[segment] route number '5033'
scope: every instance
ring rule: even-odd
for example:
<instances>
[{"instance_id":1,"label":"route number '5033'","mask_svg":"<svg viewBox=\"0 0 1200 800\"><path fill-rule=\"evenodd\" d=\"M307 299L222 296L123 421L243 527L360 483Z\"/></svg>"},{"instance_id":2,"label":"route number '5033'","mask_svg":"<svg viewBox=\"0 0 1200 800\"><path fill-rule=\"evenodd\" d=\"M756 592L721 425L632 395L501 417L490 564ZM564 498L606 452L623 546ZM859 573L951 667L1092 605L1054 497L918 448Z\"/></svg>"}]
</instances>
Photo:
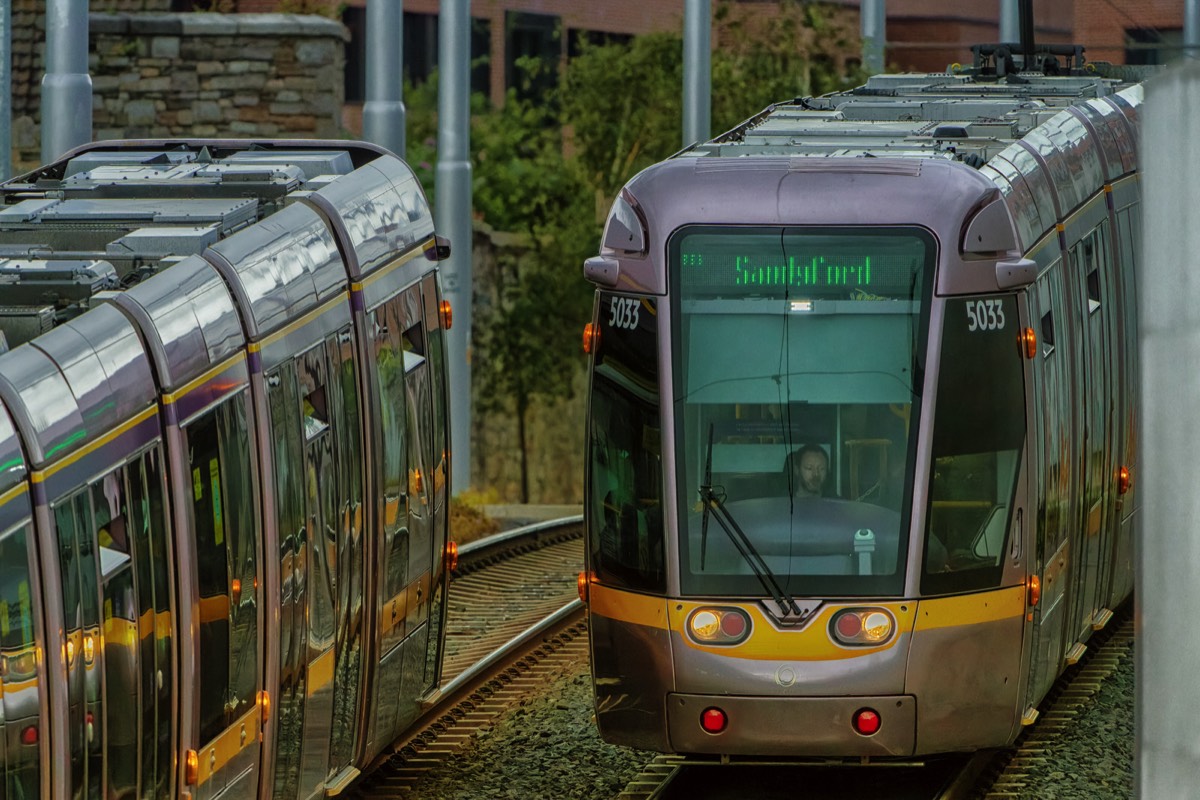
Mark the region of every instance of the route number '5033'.
<instances>
[{"instance_id":1,"label":"route number '5033'","mask_svg":"<svg viewBox=\"0 0 1200 800\"><path fill-rule=\"evenodd\" d=\"M639 311L640 302L633 298L614 297L612 300L608 325L613 327L633 330L638 326L640 320Z\"/></svg>"},{"instance_id":2,"label":"route number '5033'","mask_svg":"<svg viewBox=\"0 0 1200 800\"><path fill-rule=\"evenodd\" d=\"M965 305L968 321L968 331L973 332L979 330L989 331L994 330L1002 330L1005 326L1005 317L1001 299L988 299L987 300L967 301Z\"/></svg>"}]
</instances>

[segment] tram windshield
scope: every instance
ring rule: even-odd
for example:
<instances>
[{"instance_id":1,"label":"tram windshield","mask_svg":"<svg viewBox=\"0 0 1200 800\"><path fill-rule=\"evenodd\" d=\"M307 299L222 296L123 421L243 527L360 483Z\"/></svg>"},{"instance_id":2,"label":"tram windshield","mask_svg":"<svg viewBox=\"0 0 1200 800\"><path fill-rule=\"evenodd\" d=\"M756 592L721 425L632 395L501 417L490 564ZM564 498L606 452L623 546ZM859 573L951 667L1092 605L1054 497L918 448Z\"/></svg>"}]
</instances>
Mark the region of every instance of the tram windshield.
<instances>
[{"instance_id":1,"label":"tram windshield","mask_svg":"<svg viewBox=\"0 0 1200 800\"><path fill-rule=\"evenodd\" d=\"M670 253L675 302L674 395L682 589L685 594L752 595L764 593L763 566L790 596L872 595L894 593L902 589L916 435L935 247L932 236L918 228L775 228L687 227L673 237ZM746 536L740 547L714 514L726 515Z\"/></svg>"}]
</instances>

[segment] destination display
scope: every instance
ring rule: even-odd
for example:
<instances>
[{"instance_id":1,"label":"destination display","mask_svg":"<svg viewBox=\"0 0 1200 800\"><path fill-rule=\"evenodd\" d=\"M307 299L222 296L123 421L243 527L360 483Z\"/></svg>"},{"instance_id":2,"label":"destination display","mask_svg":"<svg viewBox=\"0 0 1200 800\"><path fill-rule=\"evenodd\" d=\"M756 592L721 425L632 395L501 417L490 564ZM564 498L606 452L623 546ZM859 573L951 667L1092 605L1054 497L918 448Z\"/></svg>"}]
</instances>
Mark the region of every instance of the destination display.
<instances>
[{"instance_id":1,"label":"destination display","mask_svg":"<svg viewBox=\"0 0 1200 800\"><path fill-rule=\"evenodd\" d=\"M686 295L795 297L800 298L910 298L920 289L922 271L927 259L926 237L915 234L882 234L874 232L749 232L743 229L723 229L716 233L709 229L702 233L685 233L677 243L678 284Z\"/></svg>"}]
</instances>

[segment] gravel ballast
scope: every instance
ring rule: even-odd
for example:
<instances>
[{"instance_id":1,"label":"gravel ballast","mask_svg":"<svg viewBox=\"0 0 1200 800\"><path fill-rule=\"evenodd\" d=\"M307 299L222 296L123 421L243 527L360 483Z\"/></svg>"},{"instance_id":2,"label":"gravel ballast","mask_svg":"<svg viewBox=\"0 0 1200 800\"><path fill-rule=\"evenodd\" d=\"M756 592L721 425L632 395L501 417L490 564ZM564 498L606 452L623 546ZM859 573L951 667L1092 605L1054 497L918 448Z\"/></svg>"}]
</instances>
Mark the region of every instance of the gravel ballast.
<instances>
[{"instance_id":1,"label":"gravel ballast","mask_svg":"<svg viewBox=\"0 0 1200 800\"><path fill-rule=\"evenodd\" d=\"M600 740L594 724L587 664L574 664L551 681L545 694L533 697L508 712L463 749L413 787L411 796L423 800L493 800L497 798L612 800L655 754L616 747ZM1019 800L1123 800L1133 797L1134 702L1133 655L1131 648L1094 698L1082 710L1071 730L1049 748L1046 762L1030 771L1028 783Z\"/></svg>"}]
</instances>

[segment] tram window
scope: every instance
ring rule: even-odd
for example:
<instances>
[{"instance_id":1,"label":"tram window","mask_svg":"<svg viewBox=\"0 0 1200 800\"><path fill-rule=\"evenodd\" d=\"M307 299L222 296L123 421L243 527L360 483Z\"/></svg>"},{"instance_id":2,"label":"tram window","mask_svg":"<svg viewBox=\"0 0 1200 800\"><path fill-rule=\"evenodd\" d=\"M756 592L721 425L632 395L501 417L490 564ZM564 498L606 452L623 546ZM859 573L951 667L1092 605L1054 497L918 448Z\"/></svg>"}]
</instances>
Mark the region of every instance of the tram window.
<instances>
[{"instance_id":1,"label":"tram window","mask_svg":"<svg viewBox=\"0 0 1200 800\"><path fill-rule=\"evenodd\" d=\"M1100 309L1100 276L1098 268L1094 268L1087 274L1087 286L1089 301L1089 313L1093 313Z\"/></svg>"},{"instance_id":2,"label":"tram window","mask_svg":"<svg viewBox=\"0 0 1200 800\"><path fill-rule=\"evenodd\" d=\"M665 560L663 549L661 428L657 382L657 334L652 306L649 313L642 313L634 328L605 327L594 357L588 448L589 453L587 504L590 532L590 567L601 581L636 589L660 591L664 588ZM600 304L601 319L610 319L612 303L630 303L629 299L603 294Z\"/></svg>"},{"instance_id":3,"label":"tram window","mask_svg":"<svg viewBox=\"0 0 1200 800\"><path fill-rule=\"evenodd\" d=\"M1042 353L1043 357L1047 357L1053 352L1055 345L1055 333L1054 328L1053 315L1051 311L1047 311L1041 318L1041 325Z\"/></svg>"},{"instance_id":4,"label":"tram window","mask_svg":"<svg viewBox=\"0 0 1200 800\"><path fill-rule=\"evenodd\" d=\"M96 544L92 534L93 515L87 491L79 491L70 498L56 504L54 510L59 546L67 657L70 744L71 756L71 784L76 792L92 796L100 796L103 749L103 695L100 684L100 673L96 659L96 646L100 639L98 567L96 557ZM92 735L88 736L88 716L93 720Z\"/></svg>"},{"instance_id":5,"label":"tram window","mask_svg":"<svg viewBox=\"0 0 1200 800\"><path fill-rule=\"evenodd\" d=\"M384 563L381 599L385 603L399 595L407 585L409 549L409 533L407 527L409 452L405 390L406 352L401 319L401 297L396 297L376 309L372 315L376 326L374 367L378 374L377 399L380 410L381 437L379 457L382 465L384 496L383 518ZM389 647L397 639L389 638L384 646Z\"/></svg>"},{"instance_id":6,"label":"tram window","mask_svg":"<svg viewBox=\"0 0 1200 800\"><path fill-rule=\"evenodd\" d=\"M170 795L172 634L170 597L167 570L170 561L167 551L163 501L160 450L151 450L131 463L126 469L130 526L135 562L139 620L154 620L153 625L140 625L135 635L139 639L141 693L142 773L143 797L162 797Z\"/></svg>"},{"instance_id":7,"label":"tram window","mask_svg":"<svg viewBox=\"0 0 1200 800\"><path fill-rule=\"evenodd\" d=\"M3 771L2 796L10 798L37 798L41 795L40 754L46 737L39 734L39 710L44 700L38 668L35 599L32 593L29 551L30 527L25 525L0 535L0 707L0 767Z\"/></svg>"},{"instance_id":8,"label":"tram window","mask_svg":"<svg viewBox=\"0 0 1200 800\"><path fill-rule=\"evenodd\" d=\"M196 548L199 606L200 716L200 741L209 742L254 703L257 684L257 600L256 529L252 495L253 489L243 395L239 395L187 426L191 488L191 509Z\"/></svg>"},{"instance_id":9,"label":"tram window","mask_svg":"<svg viewBox=\"0 0 1200 800\"><path fill-rule=\"evenodd\" d=\"M947 300L933 440L922 593L965 591L993 586L1000 579L1025 428L1023 367L1019 353L1012 346L1010 332L1018 319L1015 299L1010 295L982 300L974 298ZM1003 324L971 327L968 306L978 310L980 303L994 303L996 321L1005 320Z\"/></svg>"}]
</instances>

